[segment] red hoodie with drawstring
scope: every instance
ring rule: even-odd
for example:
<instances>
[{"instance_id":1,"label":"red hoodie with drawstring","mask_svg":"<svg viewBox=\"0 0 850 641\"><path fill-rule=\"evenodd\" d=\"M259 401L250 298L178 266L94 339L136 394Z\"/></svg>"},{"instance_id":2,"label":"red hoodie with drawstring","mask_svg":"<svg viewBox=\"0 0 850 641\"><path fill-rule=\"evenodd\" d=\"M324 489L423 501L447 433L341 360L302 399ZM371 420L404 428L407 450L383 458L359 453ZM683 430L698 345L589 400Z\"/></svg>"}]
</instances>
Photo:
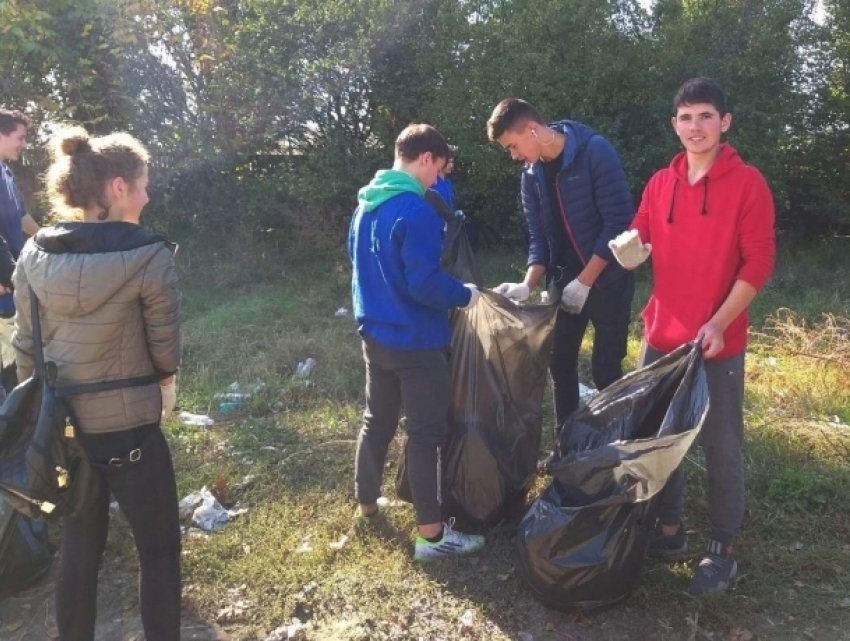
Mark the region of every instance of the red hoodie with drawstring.
<instances>
[{"instance_id":1,"label":"red hoodie with drawstring","mask_svg":"<svg viewBox=\"0 0 850 641\"><path fill-rule=\"evenodd\" d=\"M727 297L735 281L743 280L758 290L764 286L772 271L775 257L774 208L772 196L764 177L756 168L746 164L729 144L722 144L716 159L706 174L693 185L689 184L686 152L679 153L668 167L656 173L647 184L632 227L639 232L641 242L652 244L653 291L642 315L645 325L645 340L654 349L667 354L683 343L694 340L699 330L715 314ZM737 355L746 350L748 319L746 311L733 320L724 334L725 348L713 358L722 359Z\"/></svg>"}]
</instances>

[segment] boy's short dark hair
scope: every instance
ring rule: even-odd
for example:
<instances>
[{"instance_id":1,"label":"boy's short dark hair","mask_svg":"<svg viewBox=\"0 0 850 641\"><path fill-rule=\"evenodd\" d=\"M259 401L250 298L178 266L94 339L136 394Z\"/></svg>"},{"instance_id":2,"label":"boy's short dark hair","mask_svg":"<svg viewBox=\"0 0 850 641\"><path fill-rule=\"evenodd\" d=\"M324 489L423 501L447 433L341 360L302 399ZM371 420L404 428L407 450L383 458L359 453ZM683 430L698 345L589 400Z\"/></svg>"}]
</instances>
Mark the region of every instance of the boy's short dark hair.
<instances>
[{"instance_id":1,"label":"boy's short dark hair","mask_svg":"<svg viewBox=\"0 0 850 641\"><path fill-rule=\"evenodd\" d=\"M496 141L508 130L519 130L530 121L546 126L546 121L541 115L530 103L518 98L508 98L501 101L494 109L487 123L488 138L492 141Z\"/></svg>"},{"instance_id":2,"label":"boy's short dark hair","mask_svg":"<svg viewBox=\"0 0 850 641\"><path fill-rule=\"evenodd\" d=\"M707 103L713 105L717 110L721 117L726 115L727 111L725 93L716 81L710 78L704 77L698 77L687 80L683 83L678 90L674 98L673 104L674 116L680 106L687 106L702 103Z\"/></svg>"},{"instance_id":3,"label":"boy's short dark hair","mask_svg":"<svg viewBox=\"0 0 850 641\"><path fill-rule=\"evenodd\" d=\"M19 111L15 110L0 109L0 132L4 135L8 135L14 132L18 126L22 125L26 128L30 128L32 121L26 115Z\"/></svg>"},{"instance_id":4,"label":"boy's short dark hair","mask_svg":"<svg viewBox=\"0 0 850 641\"><path fill-rule=\"evenodd\" d=\"M407 161L413 161L423 154L430 152L434 158L448 159L451 155L448 143L440 132L430 125L424 124L411 124L400 133L395 142L395 157Z\"/></svg>"}]
</instances>

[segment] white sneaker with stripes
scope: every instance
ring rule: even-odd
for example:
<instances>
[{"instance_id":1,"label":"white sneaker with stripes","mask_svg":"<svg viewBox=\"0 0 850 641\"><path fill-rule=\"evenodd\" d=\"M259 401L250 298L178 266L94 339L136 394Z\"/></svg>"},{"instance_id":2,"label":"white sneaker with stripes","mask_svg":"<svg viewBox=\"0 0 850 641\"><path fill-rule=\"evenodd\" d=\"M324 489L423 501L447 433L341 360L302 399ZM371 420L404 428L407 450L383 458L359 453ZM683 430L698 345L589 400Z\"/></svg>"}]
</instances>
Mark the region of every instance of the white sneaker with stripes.
<instances>
[{"instance_id":1,"label":"white sneaker with stripes","mask_svg":"<svg viewBox=\"0 0 850 641\"><path fill-rule=\"evenodd\" d=\"M449 522L443 524L443 536L439 542L431 542L420 536L416 538L414 560L418 562L429 562L452 556L472 554L479 551L484 547L485 539L484 535L469 535L453 530L454 520L452 517Z\"/></svg>"}]
</instances>

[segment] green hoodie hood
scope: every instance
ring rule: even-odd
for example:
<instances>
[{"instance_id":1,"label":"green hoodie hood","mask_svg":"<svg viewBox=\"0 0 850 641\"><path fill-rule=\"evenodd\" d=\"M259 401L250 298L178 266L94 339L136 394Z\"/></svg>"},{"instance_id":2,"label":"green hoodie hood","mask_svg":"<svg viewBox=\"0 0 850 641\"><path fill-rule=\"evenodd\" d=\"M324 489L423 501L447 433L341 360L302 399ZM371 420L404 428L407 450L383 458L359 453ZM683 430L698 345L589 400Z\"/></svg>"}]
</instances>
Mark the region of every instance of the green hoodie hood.
<instances>
[{"instance_id":1,"label":"green hoodie hood","mask_svg":"<svg viewBox=\"0 0 850 641\"><path fill-rule=\"evenodd\" d=\"M358 191L358 202L365 212L371 212L388 200L402 193L411 192L424 197L425 189L421 183L408 173L399 170L392 169L388 170L379 170L371 182Z\"/></svg>"}]
</instances>

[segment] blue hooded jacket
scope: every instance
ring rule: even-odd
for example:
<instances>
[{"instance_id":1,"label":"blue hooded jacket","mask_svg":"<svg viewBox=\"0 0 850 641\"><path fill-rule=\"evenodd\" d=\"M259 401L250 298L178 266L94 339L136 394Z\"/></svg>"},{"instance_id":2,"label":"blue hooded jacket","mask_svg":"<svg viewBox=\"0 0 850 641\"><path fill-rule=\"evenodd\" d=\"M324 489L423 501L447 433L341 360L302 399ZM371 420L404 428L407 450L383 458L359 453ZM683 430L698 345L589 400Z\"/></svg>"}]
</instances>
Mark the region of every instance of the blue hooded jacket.
<instances>
[{"instance_id":1,"label":"blue hooded jacket","mask_svg":"<svg viewBox=\"0 0 850 641\"><path fill-rule=\"evenodd\" d=\"M589 127L575 121L565 120L548 125L553 129L566 135L562 169L558 172L557 188L561 203L549 203L549 193L541 163L525 164L521 181L521 196L529 233L530 246L527 265L544 265L547 269L547 283L556 279L561 287L579 274L568 268L563 274L558 268L567 267L560 258L569 247L561 247L562 242L569 242L584 266L594 254L610 262L597 279L597 285L602 286L624 275L626 271L615 261L607 242L628 229L635 212L626 176L616 151L608 141Z\"/></svg>"},{"instance_id":2,"label":"blue hooded jacket","mask_svg":"<svg viewBox=\"0 0 850 641\"><path fill-rule=\"evenodd\" d=\"M451 332L447 313L449 309L466 305L472 296L469 290L442 270L440 266L445 223L423 198L424 188L401 171L385 170L377 173L375 179L358 193L359 205L353 216L349 236L348 247L353 266L352 287L354 314L360 332L390 348L405 351L443 348L450 344Z\"/></svg>"}]
</instances>

